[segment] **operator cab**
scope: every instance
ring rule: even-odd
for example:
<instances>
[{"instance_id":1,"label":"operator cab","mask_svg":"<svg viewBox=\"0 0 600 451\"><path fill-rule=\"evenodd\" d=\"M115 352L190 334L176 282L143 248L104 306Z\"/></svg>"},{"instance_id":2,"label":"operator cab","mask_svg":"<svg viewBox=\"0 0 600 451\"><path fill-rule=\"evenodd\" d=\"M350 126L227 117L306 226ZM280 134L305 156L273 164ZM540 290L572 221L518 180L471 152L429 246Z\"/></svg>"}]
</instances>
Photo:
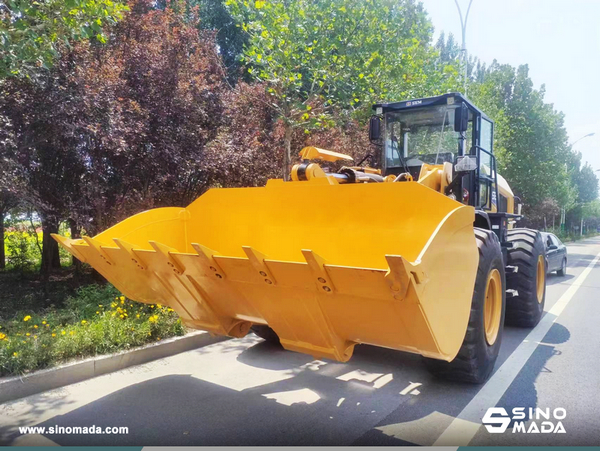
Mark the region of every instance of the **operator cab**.
<instances>
[{"instance_id":1,"label":"operator cab","mask_svg":"<svg viewBox=\"0 0 600 451\"><path fill-rule=\"evenodd\" d=\"M435 97L391 103L380 103L373 106L375 113L370 122L370 139L382 148L374 162L384 176L408 173L417 181L424 165L452 165L452 181L445 189L445 194L458 201L476 208L478 219L483 221L498 234L501 241L505 240L507 220L514 216L498 205L499 194L496 162L493 152L493 140L494 122L460 93L450 93Z\"/></svg>"},{"instance_id":2,"label":"operator cab","mask_svg":"<svg viewBox=\"0 0 600 451\"><path fill-rule=\"evenodd\" d=\"M383 103L374 105L376 120L380 121L383 136L379 143L383 145L378 164L384 175L398 175L408 171L416 181L424 163L431 165L456 164L465 156L472 159L471 168L477 166L478 170L465 173L462 178L462 190L451 195L458 200L484 210L497 210L497 187L495 161L493 154L493 122L461 94L453 93L430 98L391 103Z\"/></svg>"}]
</instances>

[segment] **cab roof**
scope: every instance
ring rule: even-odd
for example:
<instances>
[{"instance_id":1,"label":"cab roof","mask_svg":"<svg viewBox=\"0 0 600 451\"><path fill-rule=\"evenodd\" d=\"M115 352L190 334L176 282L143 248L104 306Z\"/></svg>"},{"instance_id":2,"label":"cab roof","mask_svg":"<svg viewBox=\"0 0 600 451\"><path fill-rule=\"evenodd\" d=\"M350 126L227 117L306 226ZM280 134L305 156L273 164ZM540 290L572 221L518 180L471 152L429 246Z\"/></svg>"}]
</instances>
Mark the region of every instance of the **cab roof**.
<instances>
[{"instance_id":1,"label":"cab roof","mask_svg":"<svg viewBox=\"0 0 600 451\"><path fill-rule=\"evenodd\" d=\"M452 104L463 101L471 111L472 113L480 115L489 121L492 121L465 96L460 93L448 93L439 96L388 103L377 103L373 105L372 109L382 108L383 113L394 111L406 110L421 107Z\"/></svg>"}]
</instances>

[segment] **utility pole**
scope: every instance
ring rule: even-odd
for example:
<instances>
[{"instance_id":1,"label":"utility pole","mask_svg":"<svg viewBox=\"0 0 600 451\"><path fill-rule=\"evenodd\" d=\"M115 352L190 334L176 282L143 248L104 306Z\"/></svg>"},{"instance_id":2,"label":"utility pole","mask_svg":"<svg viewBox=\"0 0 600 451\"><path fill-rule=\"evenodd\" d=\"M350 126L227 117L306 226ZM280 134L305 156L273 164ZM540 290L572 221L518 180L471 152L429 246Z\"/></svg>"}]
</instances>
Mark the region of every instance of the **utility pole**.
<instances>
[{"instance_id":1,"label":"utility pole","mask_svg":"<svg viewBox=\"0 0 600 451\"><path fill-rule=\"evenodd\" d=\"M466 36L466 30L468 17L471 5L473 0L469 0L468 7L463 21L463 17L462 12L457 0L454 0L458 10L461 22L462 38L461 59L463 67L463 86L464 94L467 95L467 59Z\"/></svg>"}]
</instances>

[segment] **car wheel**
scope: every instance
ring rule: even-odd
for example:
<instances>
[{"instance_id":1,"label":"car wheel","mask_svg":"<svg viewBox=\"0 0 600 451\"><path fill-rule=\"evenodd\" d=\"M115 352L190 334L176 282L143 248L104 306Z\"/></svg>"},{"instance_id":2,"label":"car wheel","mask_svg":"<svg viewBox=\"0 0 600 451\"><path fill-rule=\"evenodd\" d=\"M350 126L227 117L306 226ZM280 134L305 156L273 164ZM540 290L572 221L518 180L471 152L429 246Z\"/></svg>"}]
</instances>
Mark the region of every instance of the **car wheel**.
<instances>
[{"instance_id":1,"label":"car wheel","mask_svg":"<svg viewBox=\"0 0 600 451\"><path fill-rule=\"evenodd\" d=\"M557 275L560 276L565 276L567 271L567 260L565 257L562 262L561 269L557 270Z\"/></svg>"}]
</instances>

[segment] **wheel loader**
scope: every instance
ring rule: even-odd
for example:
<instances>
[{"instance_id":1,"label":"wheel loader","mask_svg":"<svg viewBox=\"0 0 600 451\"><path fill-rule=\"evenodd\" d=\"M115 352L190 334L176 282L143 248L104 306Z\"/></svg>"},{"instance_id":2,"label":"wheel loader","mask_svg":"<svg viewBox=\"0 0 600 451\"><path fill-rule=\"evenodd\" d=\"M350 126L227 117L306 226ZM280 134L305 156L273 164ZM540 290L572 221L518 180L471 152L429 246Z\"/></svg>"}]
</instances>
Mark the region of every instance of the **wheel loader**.
<instances>
[{"instance_id":1,"label":"wheel loader","mask_svg":"<svg viewBox=\"0 0 600 451\"><path fill-rule=\"evenodd\" d=\"M494 123L462 94L452 93L435 97L375 105L369 133L376 150L356 165L348 155L308 146L300 152L300 161L291 169L291 181L269 180L264 187L210 189L187 207L159 208L139 213L95 236L72 240L54 234L54 238L78 259L91 265L127 297L143 303L160 303L174 308L186 326L215 334L241 338L251 331L290 350L343 362L350 359L356 344L369 344L422 355L427 368L440 377L482 384L491 374L501 343L505 318L512 325L534 327L541 318L545 297L545 250L539 231L514 227L521 214L521 203L497 171L493 148Z\"/></svg>"}]
</instances>

